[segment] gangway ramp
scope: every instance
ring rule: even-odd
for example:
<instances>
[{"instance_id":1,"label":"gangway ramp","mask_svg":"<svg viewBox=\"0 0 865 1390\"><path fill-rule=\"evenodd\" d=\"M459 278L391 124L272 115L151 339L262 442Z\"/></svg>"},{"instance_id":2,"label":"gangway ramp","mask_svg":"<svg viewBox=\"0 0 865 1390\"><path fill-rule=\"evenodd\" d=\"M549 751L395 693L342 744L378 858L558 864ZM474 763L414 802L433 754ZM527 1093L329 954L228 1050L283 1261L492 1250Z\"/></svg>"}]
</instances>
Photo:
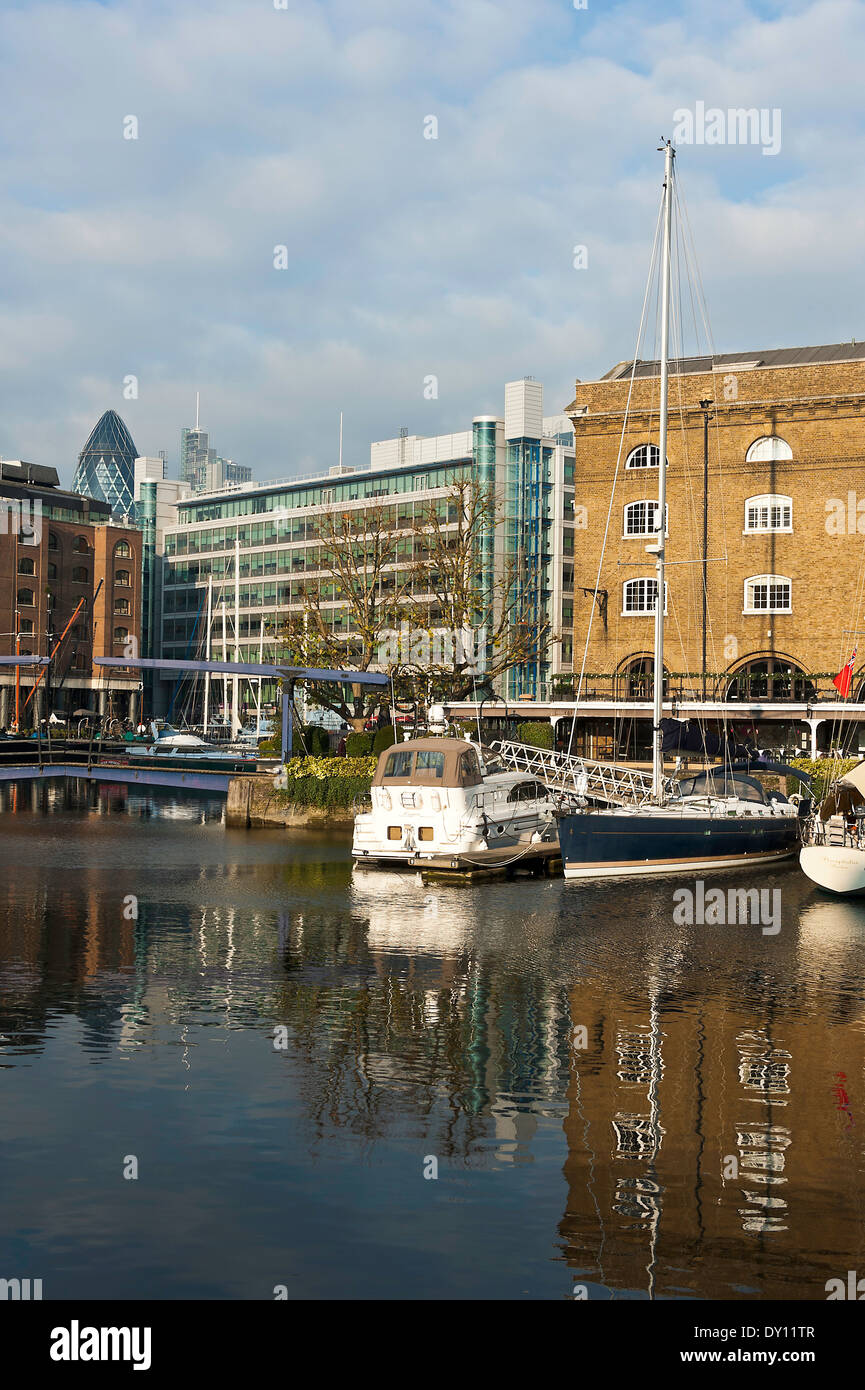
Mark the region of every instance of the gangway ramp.
<instances>
[{"instance_id":1,"label":"gangway ramp","mask_svg":"<svg viewBox=\"0 0 865 1390\"><path fill-rule=\"evenodd\" d=\"M653 788L652 773L623 765L601 762L509 741L500 741L491 745L508 768L534 777L552 790L564 796L630 807L639 807L651 801ZM665 790L670 791L670 779L665 779Z\"/></svg>"}]
</instances>

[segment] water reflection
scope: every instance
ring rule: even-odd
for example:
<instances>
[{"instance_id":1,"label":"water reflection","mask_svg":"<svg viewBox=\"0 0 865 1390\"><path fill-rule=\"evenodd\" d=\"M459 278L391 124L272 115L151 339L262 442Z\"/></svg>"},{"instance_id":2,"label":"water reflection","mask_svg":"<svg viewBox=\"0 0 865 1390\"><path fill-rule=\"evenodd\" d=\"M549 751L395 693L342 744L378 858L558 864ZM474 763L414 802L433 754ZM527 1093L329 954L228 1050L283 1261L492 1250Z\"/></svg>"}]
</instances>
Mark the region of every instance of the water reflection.
<instances>
[{"instance_id":1,"label":"water reflection","mask_svg":"<svg viewBox=\"0 0 865 1390\"><path fill-rule=\"evenodd\" d=\"M53 1184L47 1126L33 1118L33 1087L49 1108L58 1083L55 1041L63 1031L65 1084L84 1087L82 1068L103 1068L112 1100L86 1091L99 1124L111 1126L143 1104L175 1166L206 1146L209 1184L188 1199L201 1215L229 1199L243 1218L229 1237L233 1272L220 1277L193 1246L173 1292L250 1296L247 1269L290 1214L300 1265L317 1270L318 1292L343 1292L350 1277L389 1296L434 1287L466 1296L567 1296L575 1280L600 1297L823 1298L825 1281L862 1261L863 1009L861 978L865 907L819 899L795 869L775 872L770 886L782 888L782 928L673 926L670 885L591 887L548 881L424 887L415 876L351 870L344 841L224 830L219 800L102 791L79 783L3 799L0 915L0 1064L10 1085L11 1124L21 1127L31 1169L4 1172L3 1227L26 1247L43 1220L36 1183ZM333 1260L322 1255L319 1224L337 1198L356 1227L350 1276L335 1244ZM153 1254L146 1225L126 1208L127 1236L146 1251L128 1288L140 1296ZM81 1252L97 1241L87 1203L76 1206ZM418 1181L422 1155L436 1155L443 1174L436 1185ZM178 1193L165 1161L158 1198L170 1210ZM196 1120L191 1131L174 1114L180 1097ZM80 1119L58 1120L62 1139L74 1140ZM257 1139L239 1167L236 1146ZM293 1174L290 1194L280 1186L288 1163ZM310 1231L295 1231L304 1206Z\"/></svg>"}]
</instances>

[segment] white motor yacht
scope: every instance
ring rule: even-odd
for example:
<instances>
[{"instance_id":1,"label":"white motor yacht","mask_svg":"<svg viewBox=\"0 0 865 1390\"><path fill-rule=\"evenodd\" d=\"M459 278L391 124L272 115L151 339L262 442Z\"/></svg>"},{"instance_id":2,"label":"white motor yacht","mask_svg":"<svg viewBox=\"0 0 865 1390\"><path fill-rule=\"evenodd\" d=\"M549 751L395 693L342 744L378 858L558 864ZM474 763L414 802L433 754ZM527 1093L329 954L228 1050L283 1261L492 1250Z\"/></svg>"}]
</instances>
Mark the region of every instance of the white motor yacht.
<instances>
[{"instance_id":1,"label":"white motor yacht","mask_svg":"<svg viewBox=\"0 0 865 1390\"><path fill-rule=\"evenodd\" d=\"M467 855L480 865L491 850L513 849L516 855L540 843L557 843L553 796L541 781L508 769L495 753L469 741L449 737L412 738L381 753L372 783L370 804L354 817L353 857L359 861L398 864L416 863L420 859Z\"/></svg>"}]
</instances>

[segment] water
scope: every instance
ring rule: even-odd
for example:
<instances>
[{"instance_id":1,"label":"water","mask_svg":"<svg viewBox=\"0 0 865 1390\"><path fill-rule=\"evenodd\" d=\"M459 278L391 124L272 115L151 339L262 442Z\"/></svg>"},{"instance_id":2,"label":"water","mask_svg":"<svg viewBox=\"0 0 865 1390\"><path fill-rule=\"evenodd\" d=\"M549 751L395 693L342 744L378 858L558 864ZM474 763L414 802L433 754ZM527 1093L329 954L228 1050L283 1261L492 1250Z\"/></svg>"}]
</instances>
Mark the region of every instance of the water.
<instances>
[{"instance_id":1,"label":"water","mask_svg":"<svg viewBox=\"0 0 865 1390\"><path fill-rule=\"evenodd\" d=\"M44 1298L272 1298L278 1285L292 1298L573 1298L576 1284L594 1298L825 1299L825 1281L865 1267L863 1244L863 958L865 906L822 899L793 865L757 879L732 873L706 883L780 889L782 927L675 925L672 880L592 886L554 880L424 888L413 876L352 872L345 838L224 829L221 800L78 785L0 791L0 1277L42 1278Z\"/></svg>"}]
</instances>

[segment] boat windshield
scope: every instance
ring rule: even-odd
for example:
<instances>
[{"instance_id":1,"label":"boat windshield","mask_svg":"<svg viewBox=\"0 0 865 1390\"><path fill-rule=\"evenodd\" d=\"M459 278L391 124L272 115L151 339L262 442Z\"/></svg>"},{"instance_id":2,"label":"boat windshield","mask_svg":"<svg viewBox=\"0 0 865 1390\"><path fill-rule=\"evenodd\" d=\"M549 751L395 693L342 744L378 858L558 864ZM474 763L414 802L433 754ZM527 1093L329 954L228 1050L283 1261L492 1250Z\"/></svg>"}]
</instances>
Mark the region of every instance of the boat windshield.
<instances>
[{"instance_id":1,"label":"boat windshield","mask_svg":"<svg viewBox=\"0 0 865 1390\"><path fill-rule=\"evenodd\" d=\"M741 800L767 804L767 797L764 789L757 779L749 776L725 773L721 770L717 773L702 773L692 777L681 779L678 784L679 795L683 797L698 796L736 797ZM772 792L773 797L780 802L786 802L786 797L779 792Z\"/></svg>"},{"instance_id":2,"label":"boat windshield","mask_svg":"<svg viewBox=\"0 0 865 1390\"><path fill-rule=\"evenodd\" d=\"M398 777L402 778L411 776L413 759L414 755L412 751L394 751L388 757L383 774L384 778Z\"/></svg>"},{"instance_id":3,"label":"boat windshield","mask_svg":"<svg viewBox=\"0 0 865 1390\"><path fill-rule=\"evenodd\" d=\"M444 777L445 761L444 753L430 750L421 750L417 752L416 770L416 776L434 780L440 780Z\"/></svg>"}]
</instances>

